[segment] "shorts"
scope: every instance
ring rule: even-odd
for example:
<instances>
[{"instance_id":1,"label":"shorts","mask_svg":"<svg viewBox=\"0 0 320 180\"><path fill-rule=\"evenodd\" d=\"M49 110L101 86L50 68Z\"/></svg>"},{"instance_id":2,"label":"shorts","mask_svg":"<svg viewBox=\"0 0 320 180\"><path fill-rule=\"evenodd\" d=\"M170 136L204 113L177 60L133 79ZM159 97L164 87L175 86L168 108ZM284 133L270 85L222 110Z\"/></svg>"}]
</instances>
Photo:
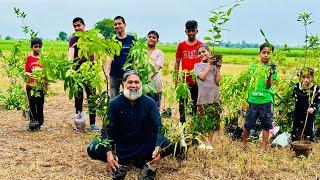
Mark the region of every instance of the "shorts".
<instances>
[{"instance_id":1,"label":"shorts","mask_svg":"<svg viewBox=\"0 0 320 180\"><path fill-rule=\"evenodd\" d=\"M268 130L272 129L272 124L274 116L273 113L273 108L272 103L260 104L255 104L249 103L249 108L247 111L246 120L244 126L245 128L250 129L254 129L256 124L257 119L260 119L261 123L261 129L266 130Z\"/></svg>"}]
</instances>

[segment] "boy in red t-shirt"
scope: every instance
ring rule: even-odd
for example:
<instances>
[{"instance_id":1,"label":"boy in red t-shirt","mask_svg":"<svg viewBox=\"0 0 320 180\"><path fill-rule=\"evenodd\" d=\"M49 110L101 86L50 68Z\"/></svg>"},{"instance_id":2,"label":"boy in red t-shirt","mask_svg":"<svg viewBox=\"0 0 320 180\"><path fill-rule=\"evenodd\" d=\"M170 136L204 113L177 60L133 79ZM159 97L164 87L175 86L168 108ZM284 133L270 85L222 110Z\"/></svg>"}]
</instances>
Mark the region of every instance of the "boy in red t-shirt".
<instances>
[{"instance_id":1,"label":"boy in red t-shirt","mask_svg":"<svg viewBox=\"0 0 320 180\"><path fill-rule=\"evenodd\" d=\"M39 56L41 51L42 45L42 40L38 38L33 38L31 42L32 55L30 55L26 58L25 71L27 74L27 83L26 88L29 104L30 114L30 118L29 129L33 131L35 130L39 130L42 125L43 125L44 121L43 111L44 99L45 90L37 90L36 94L31 91L33 90L32 86L36 81L35 79L31 77L32 72L37 68L43 68L43 66L40 62L40 60Z\"/></svg>"},{"instance_id":2,"label":"boy in red t-shirt","mask_svg":"<svg viewBox=\"0 0 320 180\"><path fill-rule=\"evenodd\" d=\"M198 32L197 28L198 26L197 22L194 20L190 20L186 22L185 26L186 28L185 33L187 34L188 38L188 39L180 43L179 44L177 48L176 54L175 71L179 72L180 68L180 61L181 63L181 68L182 70L186 70L189 72L194 69L194 64L200 62L200 60L197 55L197 50L199 46L204 43L199 41L196 37L196 36ZM198 87L195 80L194 81L189 73L188 72L186 79L186 83L188 84L193 106L192 109L193 114L196 114L196 103L198 95ZM185 106L186 102L182 99L180 99L179 104L180 124L184 123L185 121ZM178 74L180 73L177 73L177 75L175 79L175 84L177 84L178 78ZM182 137L182 144L184 144L184 137Z\"/></svg>"}]
</instances>

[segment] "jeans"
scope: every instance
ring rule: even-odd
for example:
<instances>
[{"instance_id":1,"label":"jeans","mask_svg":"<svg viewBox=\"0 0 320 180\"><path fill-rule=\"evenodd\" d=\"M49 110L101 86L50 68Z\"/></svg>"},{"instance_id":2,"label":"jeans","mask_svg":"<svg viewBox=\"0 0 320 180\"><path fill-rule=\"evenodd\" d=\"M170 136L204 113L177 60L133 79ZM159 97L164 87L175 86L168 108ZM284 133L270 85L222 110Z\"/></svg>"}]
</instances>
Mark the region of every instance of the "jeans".
<instances>
[{"instance_id":1,"label":"jeans","mask_svg":"<svg viewBox=\"0 0 320 180\"><path fill-rule=\"evenodd\" d=\"M149 94L147 95L152 98L156 103L159 110L160 110L161 101L162 93L163 92L157 92L159 93Z\"/></svg>"},{"instance_id":2,"label":"jeans","mask_svg":"<svg viewBox=\"0 0 320 180\"><path fill-rule=\"evenodd\" d=\"M110 76L110 98L112 99L118 95L119 95L120 87L120 86L122 82L122 78L120 77Z\"/></svg>"}]
</instances>

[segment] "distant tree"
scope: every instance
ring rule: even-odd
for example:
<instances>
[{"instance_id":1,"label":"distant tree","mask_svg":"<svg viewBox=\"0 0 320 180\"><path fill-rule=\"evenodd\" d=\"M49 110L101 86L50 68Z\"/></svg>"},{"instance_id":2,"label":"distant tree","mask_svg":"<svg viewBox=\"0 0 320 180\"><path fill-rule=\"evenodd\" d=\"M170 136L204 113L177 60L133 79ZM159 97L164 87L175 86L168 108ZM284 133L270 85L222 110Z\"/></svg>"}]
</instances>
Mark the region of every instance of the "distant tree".
<instances>
[{"instance_id":1,"label":"distant tree","mask_svg":"<svg viewBox=\"0 0 320 180\"><path fill-rule=\"evenodd\" d=\"M0 41L2 39L2 35L0 33Z\"/></svg>"},{"instance_id":2,"label":"distant tree","mask_svg":"<svg viewBox=\"0 0 320 180\"><path fill-rule=\"evenodd\" d=\"M12 37L8 36L7 37L6 35L5 40L9 40L14 39Z\"/></svg>"},{"instance_id":3,"label":"distant tree","mask_svg":"<svg viewBox=\"0 0 320 180\"><path fill-rule=\"evenodd\" d=\"M57 40L66 41L67 41L67 33L66 33L62 31L60 31L58 35L58 36Z\"/></svg>"},{"instance_id":4,"label":"distant tree","mask_svg":"<svg viewBox=\"0 0 320 180\"><path fill-rule=\"evenodd\" d=\"M114 25L113 20L109 18L106 18L102 20L97 22L94 26L95 29L97 29L101 30L101 32L105 38L111 38L114 33L115 35Z\"/></svg>"}]
</instances>

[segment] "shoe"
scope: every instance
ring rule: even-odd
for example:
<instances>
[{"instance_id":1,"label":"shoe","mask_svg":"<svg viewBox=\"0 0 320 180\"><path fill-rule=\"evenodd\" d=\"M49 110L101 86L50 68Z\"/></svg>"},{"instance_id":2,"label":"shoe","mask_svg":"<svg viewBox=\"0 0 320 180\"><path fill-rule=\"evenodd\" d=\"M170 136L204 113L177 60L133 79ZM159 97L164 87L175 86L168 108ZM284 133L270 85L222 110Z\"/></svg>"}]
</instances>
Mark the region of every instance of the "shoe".
<instances>
[{"instance_id":1,"label":"shoe","mask_svg":"<svg viewBox=\"0 0 320 180\"><path fill-rule=\"evenodd\" d=\"M206 149L206 145L204 144L200 144L198 147L199 149L204 150Z\"/></svg>"},{"instance_id":2,"label":"shoe","mask_svg":"<svg viewBox=\"0 0 320 180\"><path fill-rule=\"evenodd\" d=\"M85 125L86 118L85 114L86 113L81 112L77 113L74 117L74 121L75 125L77 131L84 131L85 129L85 127L86 123Z\"/></svg>"},{"instance_id":3,"label":"shoe","mask_svg":"<svg viewBox=\"0 0 320 180\"><path fill-rule=\"evenodd\" d=\"M91 130L94 132L99 132L100 130L98 126L94 124L90 125Z\"/></svg>"},{"instance_id":4,"label":"shoe","mask_svg":"<svg viewBox=\"0 0 320 180\"><path fill-rule=\"evenodd\" d=\"M213 147L210 145L206 145L206 150L211 151L213 150Z\"/></svg>"},{"instance_id":5,"label":"shoe","mask_svg":"<svg viewBox=\"0 0 320 180\"><path fill-rule=\"evenodd\" d=\"M185 141L185 136L183 132L181 135L180 146L184 148L187 148L187 145Z\"/></svg>"},{"instance_id":6,"label":"shoe","mask_svg":"<svg viewBox=\"0 0 320 180\"><path fill-rule=\"evenodd\" d=\"M43 125L42 124L39 128L39 130L43 131L44 130L47 128Z\"/></svg>"}]
</instances>

